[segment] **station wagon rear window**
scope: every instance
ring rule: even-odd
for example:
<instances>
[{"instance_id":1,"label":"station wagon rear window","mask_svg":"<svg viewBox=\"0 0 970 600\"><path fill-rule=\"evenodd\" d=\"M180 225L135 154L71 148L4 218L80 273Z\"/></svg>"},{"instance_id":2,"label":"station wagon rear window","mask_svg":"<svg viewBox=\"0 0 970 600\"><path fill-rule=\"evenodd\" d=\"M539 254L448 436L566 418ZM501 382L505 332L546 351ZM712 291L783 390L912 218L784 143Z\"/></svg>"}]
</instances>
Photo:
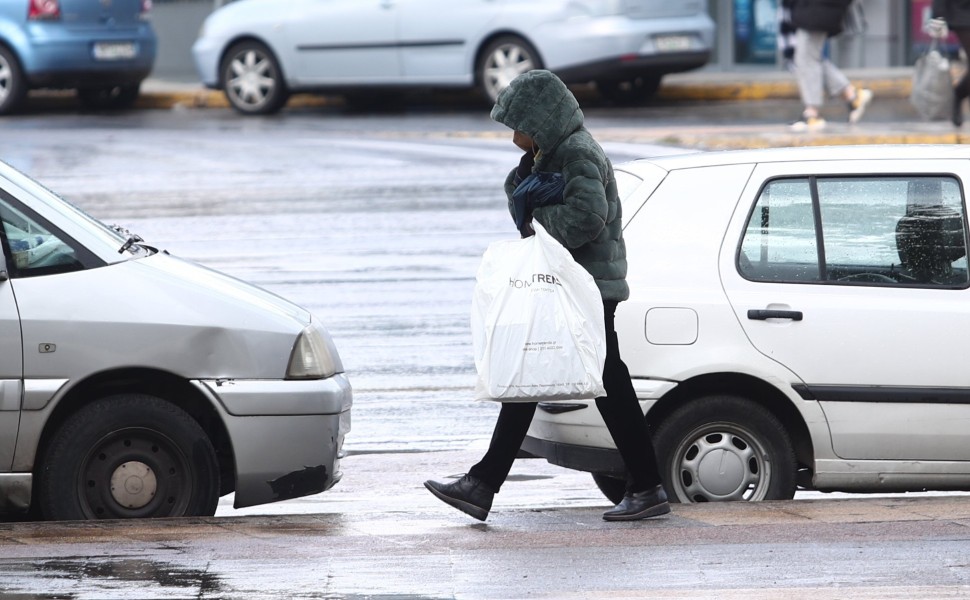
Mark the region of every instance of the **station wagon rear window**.
<instances>
[{"instance_id":1,"label":"station wagon rear window","mask_svg":"<svg viewBox=\"0 0 970 600\"><path fill-rule=\"evenodd\" d=\"M764 186L752 211L738 253L738 270L745 278L753 281L858 285L964 288L968 287L967 228L963 197L959 183L953 176L805 177L772 180Z\"/></svg>"}]
</instances>

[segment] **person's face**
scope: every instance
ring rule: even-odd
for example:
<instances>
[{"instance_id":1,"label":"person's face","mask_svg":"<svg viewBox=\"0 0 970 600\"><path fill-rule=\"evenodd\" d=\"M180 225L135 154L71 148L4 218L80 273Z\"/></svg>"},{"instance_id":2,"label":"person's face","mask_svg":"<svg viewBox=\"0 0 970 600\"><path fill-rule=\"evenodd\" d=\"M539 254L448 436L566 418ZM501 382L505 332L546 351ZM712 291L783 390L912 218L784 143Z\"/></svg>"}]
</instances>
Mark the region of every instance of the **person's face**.
<instances>
[{"instance_id":1,"label":"person's face","mask_svg":"<svg viewBox=\"0 0 970 600\"><path fill-rule=\"evenodd\" d=\"M525 151L534 151L534 140L528 135L516 130L513 134L513 143L519 148Z\"/></svg>"}]
</instances>

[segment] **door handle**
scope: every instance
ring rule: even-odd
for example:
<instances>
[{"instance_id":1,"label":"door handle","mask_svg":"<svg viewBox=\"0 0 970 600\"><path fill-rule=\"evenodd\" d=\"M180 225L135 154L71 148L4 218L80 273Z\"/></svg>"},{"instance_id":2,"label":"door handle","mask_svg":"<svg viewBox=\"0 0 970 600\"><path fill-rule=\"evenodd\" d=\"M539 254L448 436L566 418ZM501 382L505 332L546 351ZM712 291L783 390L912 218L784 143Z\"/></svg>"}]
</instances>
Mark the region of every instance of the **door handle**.
<instances>
[{"instance_id":1,"label":"door handle","mask_svg":"<svg viewBox=\"0 0 970 600\"><path fill-rule=\"evenodd\" d=\"M803 315L802 311L782 310L754 309L749 309L747 315L750 320L784 319L789 319L795 321L800 321L803 319Z\"/></svg>"}]
</instances>

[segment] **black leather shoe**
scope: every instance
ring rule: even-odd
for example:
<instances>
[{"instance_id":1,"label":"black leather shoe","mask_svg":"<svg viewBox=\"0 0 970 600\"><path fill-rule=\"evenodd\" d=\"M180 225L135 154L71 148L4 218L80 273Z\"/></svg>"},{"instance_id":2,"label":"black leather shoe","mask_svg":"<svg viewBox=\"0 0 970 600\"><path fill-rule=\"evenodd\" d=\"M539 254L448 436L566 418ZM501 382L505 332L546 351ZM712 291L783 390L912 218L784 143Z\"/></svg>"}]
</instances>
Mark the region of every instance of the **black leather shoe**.
<instances>
[{"instance_id":1,"label":"black leather shoe","mask_svg":"<svg viewBox=\"0 0 970 600\"><path fill-rule=\"evenodd\" d=\"M641 492L633 493L628 492L615 508L603 514L603 519L609 521L633 521L666 514L671 511L666 494L662 486L658 485L653 488Z\"/></svg>"},{"instance_id":2,"label":"black leather shoe","mask_svg":"<svg viewBox=\"0 0 970 600\"><path fill-rule=\"evenodd\" d=\"M472 476L466 474L457 481L445 484L429 480L424 483L425 487L433 494L444 502L473 517L482 521L486 519L492 504L494 493L484 482Z\"/></svg>"}]
</instances>

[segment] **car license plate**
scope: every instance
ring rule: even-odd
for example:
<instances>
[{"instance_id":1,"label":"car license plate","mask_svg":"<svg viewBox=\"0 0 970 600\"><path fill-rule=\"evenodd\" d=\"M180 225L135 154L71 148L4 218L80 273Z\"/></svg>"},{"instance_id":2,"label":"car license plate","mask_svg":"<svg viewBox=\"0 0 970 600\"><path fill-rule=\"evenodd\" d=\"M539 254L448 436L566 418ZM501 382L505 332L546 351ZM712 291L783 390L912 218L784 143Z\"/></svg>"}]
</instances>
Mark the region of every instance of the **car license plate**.
<instances>
[{"instance_id":1,"label":"car license plate","mask_svg":"<svg viewBox=\"0 0 970 600\"><path fill-rule=\"evenodd\" d=\"M121 60L135 58L137 55L137 48L134 42L95 42L93 49L93 57L97 60Z\"/></svg>"},{"instance_id":2,"label":"car license plate","mask_svg":"<svg viewBox=\"0 0 970 600\"><path fill-rule=\"evenodd\" d=\"M691 37L684 35L670 35L666 36L658 36L654 38L654 44L658 52L672 52L689 50L691 47Z\"/></svg>"}]
</instances>

